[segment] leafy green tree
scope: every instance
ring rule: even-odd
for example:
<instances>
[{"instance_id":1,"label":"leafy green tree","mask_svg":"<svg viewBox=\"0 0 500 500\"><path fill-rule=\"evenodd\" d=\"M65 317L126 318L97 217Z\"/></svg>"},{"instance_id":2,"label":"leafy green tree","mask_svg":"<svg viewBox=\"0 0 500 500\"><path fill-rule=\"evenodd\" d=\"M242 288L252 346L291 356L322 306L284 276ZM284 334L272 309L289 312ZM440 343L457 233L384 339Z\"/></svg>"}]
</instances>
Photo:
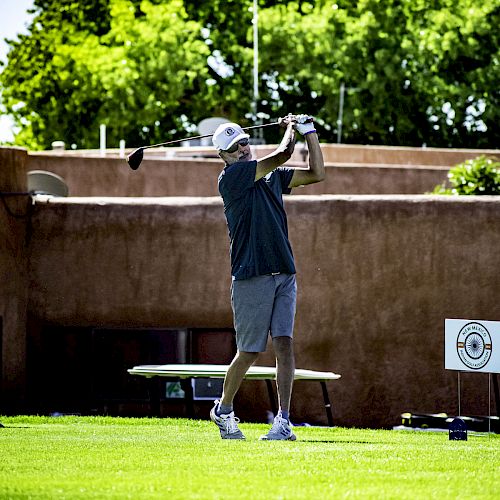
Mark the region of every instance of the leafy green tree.
<instances>
[{"instance_id":1,"label":"leafy green tree","mask_svg":"<svg viewBox=\"0 0 500 500\"><path fill-rule=\"evenodd\" d=\"M265 99L273 106L299 107L319 116L327 126L321 137L334 141L339 108L341 82L346 86L342 138L344 142L418 146L493 147L499 143L498 122L500 116L498 79L500 75L499 33L496 27L500 21L500 6L496 0L483 2L480 8L474 1L428 0L362 0L358 2L321 2L308 15L298 15L297 4L291 2L286 6L278 6L263 15L263 79L269 85L268 93L276 98Z\"/></svg>"},{"instance_id":2,"label":"leafy green tree","mask_svg":"<svg viewBox=\"0 0 500 500\"><path fill-rule=\"evenodd\" d=\"M316 116L322 140L335 141L337 136L341 84L345 89L342 128L342 142L418 146L499 147L500 67L499 41L500 5L497 0L411 0L307 1L259 0L259 100L257 110L259 118L274 118L288 112L307 112ZM83 3L72 0L36 0L37 13L29 34L14 43L7 65L0 76L5 107L23 127L15 142L32 147L48 147L53 140L63 138L81 148L98 146L98 124L106 123L110 146L123 137L129 145L159 142L194 132L195 124L207 116L222 115L248 125L254 122L252 68L253 61L252 0L92 0ZM278 130L265 129L268 141L278 139Z\"/></svg>"},{"instance_id":3,"label":"leafy green tree","mask_svg":"<svg viewBox=\"0 0 500 500\"><path fill-rule=\"evenodd\" d=\"M35 0L34 5L35 16L28 35L20 35L19 41L10 41L12 49L8 56L8 63L0 76L2 87L2 98L6 111L12 114L20 130L14 143L36 149L49 146L54 139L78 137L79 132L91 125L90 117L100 104L90 97L80 104L86 109L79 110L75 103L70 102L72 94L71 81L75 82L79 81L79 76L74 74L75 68L74 60L64 58L65 48L68 44L75 43L87 34L99 35L109 30L108 0L95 0L82 4L73 0Z\"/></svg>"},{"instance_id":4,"label":"leafy green tree","mask_svg":"<svg viewBox=\"0 0 500 500\"><path fill-rule=\"evenodd\" d=\"M498 83L500 76L500 35L497 28L500 22L500 5L497 0L478 2L471 0L454 1L450 0L435 0L431 3L420 0L416 2L406 2L405 15L411 36L406 43L408 67L412 87L422 100L421 105L428 117L423 130L423 141L433 145L464 147L498 147L499 139L497 122L500 118L500 94Z\"/></svg>"},{"instance_id":5,"label":"leafy green tree","mask_svg":"<svg viewBox=\"0 0 500 500\"><path fill-rule=\"evenodd\" d=\"M72 21L62 18L46 20L43 11L39 18L46 24L45 29L39 29L35 18L31 33L20 40L9 55L9 63L2 73L3 99L6 107L24 127L25 132L17 137L17 141L34 148L48 148L53 140L62 138L67 142L81 148L97 147L99 135L98 128L101 123L108 125L108 144L116 144L124 137L129 145L164 140L164 133L182 134L193 129L193 125L184 110L190 109L192 120L204 114L211 92L200 93L210 76L206 63L209 53L208 46L200 37L201 26L197 22L188 20L181 0L174 0L157 5L144 1L139 12L135 4L127 0L110 0L109 29L84 28L78 29Z\"/></svg>"}]
</instances>

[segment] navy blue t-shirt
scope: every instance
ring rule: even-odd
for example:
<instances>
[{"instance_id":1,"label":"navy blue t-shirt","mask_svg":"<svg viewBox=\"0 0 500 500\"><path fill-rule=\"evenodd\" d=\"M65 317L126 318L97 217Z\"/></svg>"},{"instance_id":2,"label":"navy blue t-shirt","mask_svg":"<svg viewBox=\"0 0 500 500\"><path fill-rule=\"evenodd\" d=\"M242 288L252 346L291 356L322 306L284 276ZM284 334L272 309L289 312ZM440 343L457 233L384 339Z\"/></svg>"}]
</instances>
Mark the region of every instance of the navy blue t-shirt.
<instances>
[{"instance_id":1,"label":"navy blue t-shirt","mask_svg":"<svg viewBox=\"0 0 500 500\"><path fill-rule=\"evenodd\" d=\"M224 168L218 179L219 190L224 202L224 210L229 231L231 264L232 275L236 280L247 279L255 276L279 272L294 274L296 272L292 250L288 237L287 217L283 205L282 194L288 194L292 191L288 186L293 175L293 170L281 167L255 182L257 161L253 160L234 163Z\"/></svg>"}]
</instances>

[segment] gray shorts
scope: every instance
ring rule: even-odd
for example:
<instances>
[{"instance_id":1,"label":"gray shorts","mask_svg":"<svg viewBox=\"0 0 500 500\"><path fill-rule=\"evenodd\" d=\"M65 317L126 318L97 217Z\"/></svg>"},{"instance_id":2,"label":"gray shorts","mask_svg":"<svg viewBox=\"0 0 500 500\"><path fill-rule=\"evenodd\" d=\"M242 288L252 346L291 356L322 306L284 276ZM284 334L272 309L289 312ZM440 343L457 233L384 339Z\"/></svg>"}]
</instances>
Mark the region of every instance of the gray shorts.
<instances>
[{"instance_id":1,"label":"gray shorts","mask_svg":"<svg viewBox=\"0 0 500 500\"><path fill-rule=\"evenodd\" d=\"M232 280L231 289L231 302L233 311L236 334L236 343L239 351L248 352L262 352L266 350L267 339L270 332L272 338L282 336L293 337L294 320L295 316L297 288L295 274L278 274L258 276L244 280Z\"/></svg>"}]
</instances>

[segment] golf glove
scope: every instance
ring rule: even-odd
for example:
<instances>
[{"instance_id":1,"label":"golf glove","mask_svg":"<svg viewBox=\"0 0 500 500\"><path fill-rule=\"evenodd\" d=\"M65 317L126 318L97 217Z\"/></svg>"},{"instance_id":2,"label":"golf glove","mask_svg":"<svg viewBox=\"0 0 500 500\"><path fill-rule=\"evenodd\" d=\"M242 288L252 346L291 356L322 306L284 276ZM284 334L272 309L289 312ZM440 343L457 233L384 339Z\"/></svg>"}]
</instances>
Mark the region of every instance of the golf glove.
<instances>
[{"instance_id":1,"label":"golf glove","mask_svg":"<svg viewBox=\"0 0 500 500\"><path fill-rule=\"evenodd\" d=\"M295 128L300 134L304 136L310 133L316 132L314 125L313 119L310 115L300 114L296 116L296 123Z\"/></svg>"}]
</instances>

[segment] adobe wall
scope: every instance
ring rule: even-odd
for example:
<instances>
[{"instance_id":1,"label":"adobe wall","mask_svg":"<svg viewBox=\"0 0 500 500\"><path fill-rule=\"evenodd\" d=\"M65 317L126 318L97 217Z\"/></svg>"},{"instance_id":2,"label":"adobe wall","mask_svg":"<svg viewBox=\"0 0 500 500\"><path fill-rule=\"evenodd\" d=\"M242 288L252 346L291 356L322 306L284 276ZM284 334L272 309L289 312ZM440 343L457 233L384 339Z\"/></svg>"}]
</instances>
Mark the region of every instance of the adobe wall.
<instances>
[{"instance_id":1,"label":"adobe wall","mask_svg":"<svg viewBox=\"0 0 500 500\"><path fill-rule=\"evenodd\" d=\"M29 170L47 170L62 176L68 185L71 196L130 196L134 197L177 196L218 196L217 179L223 165L218 159L145 159L138 171L132 171L123 159L111 158L51 156L29 154ZM448 167L426 167L410 168L405 166L389 165L340 165L326 164L327 174L324 182L294 190L293 194L420 194L431 191L437 185L446 182ZM302 166L302 163L290 163L291 166Z\"/></svg>"},{"instance_id":2,"label":"adobe wall","mask_svg":"<svg viewBox=\"0 0 500 500\"><path fill-rule=\"evenodd\" d=\"M47 170L62 176L69 186L71 196L218 196L217 180L222 164L211 149L193 147L189 148L171 148L167 151L147 150L142 164L138 170L132 171L123 159L112 153L103 158L89 152L30 152L28 170ZM326 181L297 190L293 194L421 194L431 191L437 185L446 181L449 167L482 154L496 155L500 159L500 150L470 150L322 144L322 148L327 168ZM299 145L289 165L297 167L306 166ZM273 150L277 146L269 145L255 147L255 157L261 157Z\"/></svg>"},{"instance_id":3,"label":"adobe wall","mask_svg":"<svg viewBox=\"0 0 500 500\"><path fill-rule=\"evenodd\" d=\"M297 259L299 291L296 331L297 367L339 372L343 379L330 383L336 424L352 426L391 426L398 423L401 411L457 413L456 373L444 371L444 318L500 319L498 270L500 266L500 200L496 197L458 198L422 196L322 196L287 196L290 235ZM32 221L29 311L38 320L60 325L142 327L232 327L229 299L229 269L227 233L219 197L209 198L78 199L72 198L36 202ZM318 386L298 381L296 385L292 411L297 421L326 423ZM474 374L463 379L462 408L464 414L487 414L487 375ZM239 414L242 419L259 419L267 402L261 403L249 385L244 385L240 398ZM259 359L260 364L274 363L270 352Z\"/></svg>"},{"instance_id":4,"label":"adobe wall","mask_svg":"<svg viewBox=\"0 0 500 500\"><path fill-rule=\"evenodd\" d=\"M26 335L27 271L26 232L30 202L27 196L0 196L0 410L4 405L19 408L24 400L26 375ZM0 193L17 193L26 191L26 171L27 151L23 149L0 147Z\"/></svg>"},{"instance_id":5,"label":"adobe wall","mask_svg":"<svg viewBox=\"0 0 500 500\"><path fill-rule=\"evenodd\" d=\"M37 201L32 223L33 227L30 249L30 288L29 309L34 316L43 321L70 326L169 327L232 327L231 313L227 303L227 292L229 288L227 234L219 198L170 198L79 198L53 199L47 198L47 202Z\"/></svg>"},{"instance_id":6,"label":"adobe wall","mask_svg":"<svg viewBox=\"0 0 500 500\"><path fill-rule=\"evenodd\" d=\"M413 147L391 146L356 145L342 144L329 144L324 147L323 152L325 161L340 164L356 163L359 164L382 164L436 166L445 166L449 167L481 155L494 156L500 159L500 150L496 149L475 149L441 148L423 147L419 148Z\"/></svg>"}]
</instances>

